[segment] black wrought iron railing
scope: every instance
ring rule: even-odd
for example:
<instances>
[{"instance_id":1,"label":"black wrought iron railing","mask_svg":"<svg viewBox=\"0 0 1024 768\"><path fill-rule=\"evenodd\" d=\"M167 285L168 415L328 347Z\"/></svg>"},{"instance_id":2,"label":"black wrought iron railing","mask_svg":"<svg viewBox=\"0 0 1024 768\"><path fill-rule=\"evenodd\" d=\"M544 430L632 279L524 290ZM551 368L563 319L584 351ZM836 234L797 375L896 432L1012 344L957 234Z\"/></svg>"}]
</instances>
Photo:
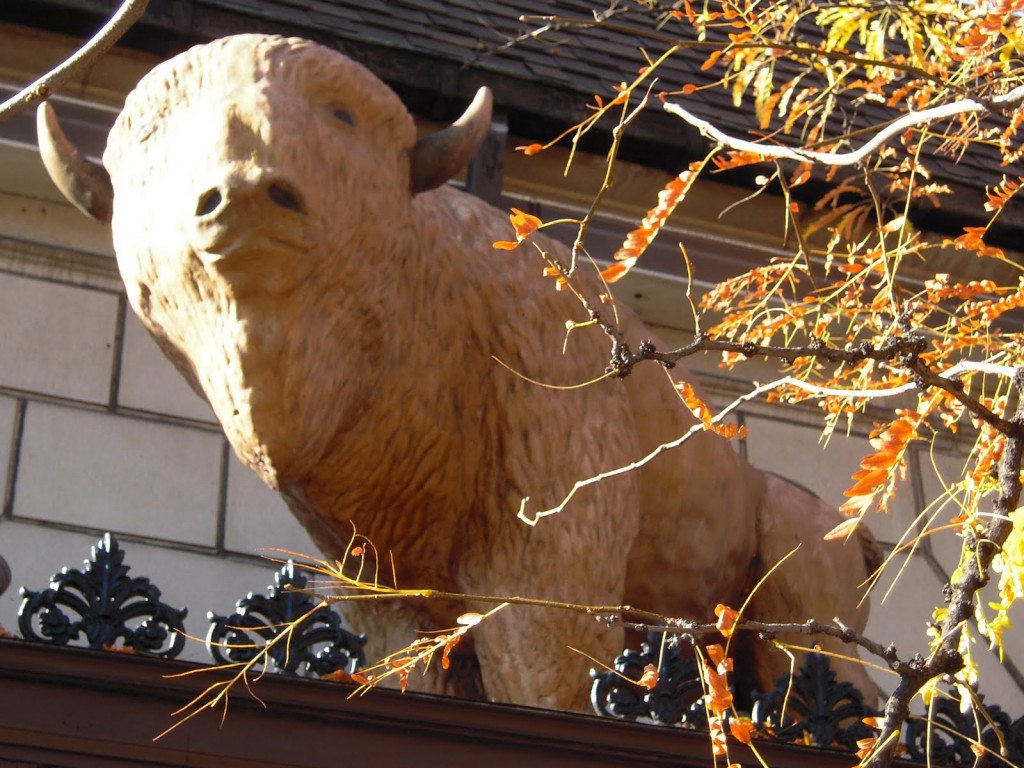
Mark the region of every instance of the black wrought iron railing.
<instances>
[{"instance_id":1,"label":"black wrought iron railing","mask_svg":"<svg viewBox=\"0 0 1024 768\"><path fill-rule=\"evenodd\" d=\"M22 638L28 642L101 648L127 648L139 654L175 659L185 647L187 610L162 603L160 589L146 577L132 577L117 538L109 533L99 540L82 569L64 567L40 591L22 587L18 626ZM313 596L309 575L289 560L275 574L266 594L251 593L238 600L231 616L207 613L206 648L214 664L248 663L264 650L257 666L271 672L318 677L353 674L365 664L365 637L348 631L339 613ZM591 703L598 714L619 720L642 721L673 727L708 730L704 691L697 664L674 640L664 644L661 633L653 633L639 650L625 650L605 672L592 671ZM874 734L863 719L879 715L852 684L838 681L827 656L810 653L797 673L781 677L773 690L755 695L750 718L762 738L811 747L856 750L858 741ZM997 706L983 706L984 697L976 692L965 707L955 689L934 702L928 715L910 719L904 734L905 753L909 758L934 765L974 765L980 744L1012 765L1024 765L1024 717L1014 720ZM649 690L637 683L652 663L659 671L657 686ZM11 574L6 562L0 557L0 594L11 583ZM274 642L284 631L290 632L286 643Z\"/></svg>"}]
</instances>

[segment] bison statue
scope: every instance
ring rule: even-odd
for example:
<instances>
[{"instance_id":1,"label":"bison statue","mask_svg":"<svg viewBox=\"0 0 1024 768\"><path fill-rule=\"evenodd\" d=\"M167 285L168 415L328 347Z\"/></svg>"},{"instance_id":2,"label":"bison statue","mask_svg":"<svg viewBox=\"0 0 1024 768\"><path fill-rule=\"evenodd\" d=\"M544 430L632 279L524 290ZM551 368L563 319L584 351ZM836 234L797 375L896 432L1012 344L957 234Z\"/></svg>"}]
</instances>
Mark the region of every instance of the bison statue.
<instances>
[{"instance_id":1,"label":"bison statue","mask_svg":"<svg viewBox=\"0 0 1024 768\"><path fill-rule=\"evenodd\" d=\"M566 317L580 308L547 283L535 258L491 247L512 232L506 214L444 183L467 165L489 128L491 95L483 88L464 116L440 132L418 137L413 120L395 93L357 62L308 40L241 34L198 46L154 68L129 96L109 136L101 168L70 146L48 104L39 112L40 150L55 182L75 204L94 218L111 219L115 252L131 306L190 385L209 402L239 458L281 495L327 557L344 557L353 524L382 550L391 551L398 585L463 594L518 595L598 606L629 604L672 616L709 620L717 602L738 606L767 570L802 541L804 546L755 593L747 616L774 621L840 618L860 630L868 613L857 592L876 550L866 532L843 544L822 539L841 517L815 496L748 465L725 440L704 432L639 470L587 487L559 514L530 527L516 516L524 496L535 510L558 503L578 479L628 464L694 423L661 368L641 366L627 377L563 390L538 386L525 378L566 385L593 379L609 356L605 336L578 331L562 353ZM590 657L610 660L623 648L623 631L584 614L533 606L496 613L453 651L454 674L434 665L409 687L568 709L585 706ZM349 602L344 609L354 627L369 634L371 655L400 649L423 631L452 626L456 615L481 606L457 600ZM752 642L738 660L740 684L767 689L790 661L765 643ZM635 341L652 336L625 306L617 307L623 334ZM871 685L858 663L838 661L839 675L867 691ZM819 642L834 652L855 652L827 637ZM542 247L563 254L564 247L537 234Z\"/></svg>"}]
</instances>

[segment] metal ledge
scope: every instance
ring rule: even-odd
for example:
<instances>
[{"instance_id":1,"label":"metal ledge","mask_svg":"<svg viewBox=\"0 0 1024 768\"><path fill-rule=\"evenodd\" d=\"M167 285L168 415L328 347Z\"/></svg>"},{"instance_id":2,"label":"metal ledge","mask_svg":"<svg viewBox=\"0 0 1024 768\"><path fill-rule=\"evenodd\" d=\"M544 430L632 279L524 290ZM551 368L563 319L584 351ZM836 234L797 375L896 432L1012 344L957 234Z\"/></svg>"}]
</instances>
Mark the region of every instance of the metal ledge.
<instances>
[{"instance_id":1,"label":"metal ledge","mask_svg":"<svg viewBox=\"0 0 1024 768\"><path fill-rule=\"evenodd\" d=\"M499 768L558 768L626 765L694 768L713 765L707 734L613 721L589 716L381 690L349 699L346 685L269 675L254 685L266 708L241 691L233 698L222 728L218 711L207 712L161 740L152 739L174 722L171 713L219 676L215 672L174 678L168 676L200 668L193 664L109 652L50 647L13 640L0 640L0 758L79 768L98 766L200 766L212 768L317 767L351 761L384 766L433 765ZM850 767L850 753L758 742L759 750L773 768ZM755 764L754 756L734 744L732 759Z\"/></svg>"}]
</instances>

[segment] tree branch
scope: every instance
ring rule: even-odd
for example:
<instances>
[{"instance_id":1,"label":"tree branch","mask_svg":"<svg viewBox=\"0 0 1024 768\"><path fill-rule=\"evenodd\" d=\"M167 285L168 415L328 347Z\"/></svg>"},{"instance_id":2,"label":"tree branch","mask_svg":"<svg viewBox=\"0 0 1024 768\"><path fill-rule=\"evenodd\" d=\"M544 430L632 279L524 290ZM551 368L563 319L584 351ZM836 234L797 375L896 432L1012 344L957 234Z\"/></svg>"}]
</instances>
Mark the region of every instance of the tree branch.
<instances>
[{"instance_id":1,"label":"tree branch","mask_svg":"<svg viewBox=\"0 0 1024 768\"><path fill-rule=\"evenodd\" d=\"M858 149L842 153L823 152L741 139L730 135L675 103L667 102L663 105L664 110L682 119L697 129L705 137L731 149L759 154L766 158L818 163L829 166L850 166L860 162L890 139L912 127L961 114L979 113L984 114L990 113L993 107L1010 108L1024 100L1024 86L1004 96L994 98L986 102L967 98L919 111L910 111L889 123Z\"/></svg>"},{"instance_id":2,"label":"tree branch","mask_svg":"<svg viewBox=\"0 0 1024 768\"><path fill-rule=\"evenodd\" d=\"M0 122L5 122L48 98L54 90L74 76L80 73L111 48L144 13L149 0L125 0L113 17L106 23L89 42L61 64L0 105Z\"/></svg>"},{"instance_id":3,"label":"tree branch","mask_svg":"<svg viewBox=\"0 0 1024 768\"><path fill-rule=\"evenodd\" d=\"M792 362L799 358L810 357L831 362L856 363L866 359L894 362L912 372L916 380L900 387L883 390L865 390L865 396L877 397L888 396L926 387L937 387L949 393L959 401L975 416L1003 434L1021 436L1024 432L1019 425L996 414L975 398L966 393L959 379L959 375L972 369L974 365L984 366L981 370L995 371L990 366L966 362L940 373L933 371L920 357L927 345L923 336L914 334L891 337L877 347L865 343L849 349L828 348L821 340L812 341L809 345L798 347L763 345L753 343L716 340L702 334L696 337L690 344L671 352L660 353L650 343L642 343L635 354L626 343L614 340L611 366L617 375L626 376L634 365L645 360L654 360L669 368L681 359L699 352L720 351L741 354L747 357L762 356ZM837 389L828 393L842 396L856 396L854 392ZM1002 375L1016 376L1016 369L1003 369ZM821 388L815 387L814 392L822 392Z\"/></svg>"},{"instance_id":4,"label":"tree branch","mask_svg":"<svg viewBox=\"0 0 1024 768\"><path fill-rule=\"evenodd\" d=\"M765 622L739 618L731 630L758 633L763 639L772 640L776 634L785 633L812 636L823 635L833 637L845 643L854 644L886 662L888 668L900 676L913 668L914 663L901 660L894 644L883 645L855 631L835 618L831 624L813 620L789 623L781 622ZM716 624L669 618L664 625L654 625L622 621L618 622L630 630L678 635L683 635L695 640L711 635L721 634L721 628Z\"/></svg>"},{"instance_id":5,"label":"tree branch","mask_svg":"<svg viewBox=\"0 0 1024 768\"><path fill-rule=\"evenodd\" d=\"M1018 507L1022 489L1020 473L1024 451L1024 438L1020 429L1024 424L1024 397L1020 397L1014 415L1010 420L1017 428L1006 440L998 471L1000 492L993 503L993 513L983 534L966 536L957 577L951 582L948 594L949 609L940 625L941 639L927 660L916 658L907 671L900 673L901 681L886 703L882 730L877 741L881 746L865 765L869 768L888 768L892 763L896 742L892 736L899 733L910 714L910 702L928 681L939 676L957 674L963 667L964 661L959 649L963 628L973 615L975 598L978 591L988 583L992 560L999 552L1013 528L1013 521L1010 516ZM1024 373L1019 373L1013 381L1019 395L1024 394Z\"/></svg>"}]
</instances>

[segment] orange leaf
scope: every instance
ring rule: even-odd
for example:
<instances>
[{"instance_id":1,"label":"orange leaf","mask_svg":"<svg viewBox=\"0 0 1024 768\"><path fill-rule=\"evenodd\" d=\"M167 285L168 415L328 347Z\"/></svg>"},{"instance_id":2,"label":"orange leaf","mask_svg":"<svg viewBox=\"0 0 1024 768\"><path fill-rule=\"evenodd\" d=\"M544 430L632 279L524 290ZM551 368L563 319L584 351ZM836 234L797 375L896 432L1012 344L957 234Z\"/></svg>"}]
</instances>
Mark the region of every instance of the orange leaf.
<instances>
[{"instance_id":1,"label":"orange leaf","mask_svg":"<svg viewBox=\"0 0 1024 768\"><path fill-rule=\"evenodd\" d=\"M887 469L872 469L868 470L860 470L851 477L856 481L854 485L844 491L845 496L850 497L866 495L875 491L887 478L889 473Z\"/></svg>"},{"instance_id":2,"label":"orange leaf","mask_svg":"<svg viewBox=\"0 0 1024 768\"><path fill-rule=\"evenodd\" d=\"M702 65L700 70L705 71L713 66L722 55L723 51L719 50L715 50L710 53L706 61Z\"/></svg>"},{"instance_id":3,"label":"orange leaf","mask_svg":"<svg viewBox=\"0 0 1024 768\"><path fill-rule=\"evenodd\" d=\"M533 144L522 146L517 146L515 151L522 151L524 155L531 156L541 152L544 148L541 144L533 143Z\"/></svg>"},{"instance_id":4,"label":"orange leaf","mask_svg":"<svg viewBox=\"0 0 1024 768\"><path fill-rule=\"evenodd\" d=\"M723 604L717 604L714 610L717 619L716 626L720 633L727 638L731 636L736 622L739 617L739 613L735 610Z\"/></svg>"},{"instance_id":5,"label":"orange leaf","mask_svg":"<svg viewBox=\"0 0 1024 768\"><path fill-rule=\"evenodd\" d=\"M740 429L739 425L727 423L726 424L716 423L708 424L709 429L713 432L727 439L731 439L739 433Z\"/></svg>"},{"instance_id":6,"label":"orange leaf","mask_svg":"<svg viewBox=\"0 0 1024 768\"><path fill-rule=\"evenodd\" d=\"M705 662L703 664L705 678L707 682L708 691L706 695L707 705L712 712L720 716L732 708L733 702L733 697L727 683L727 674L732 668L732 660L726 657L721 646L716 644L708 647L706 651L714 666Z\"/></svg>"},{"instance_id":7,"label":"orange leaf","mask_svg":"<svg viewBox=\"0 0 1024 768\"><path fill-rule=\"evenodd\" d=\"M518 242L504 241L495 241L492 247L496 249L510 250L514 250L518 247L519 243Z\"/></svg>"},{"instance_id":8,"label":"orange leaf","mask_svg":"<svg viewBox=\"0 0 1024 768\"><path fill-rule=\"evenodd\" d=\"M710 717L708 723L709 730L711 738L713 754L717 756L724 756L727 754L726 737L723 729L721 717Z\"/></svg>"},{"instance_id":9,"label":"orange leaf","mask_svg":"<svg viewBox=\"0 0 1024 768\"><path fill-rule=\"evenodd\" d=\"M342 669L337 669L319 676L321 680L334 682L347 683L355 682L356 674L350 674L346 671Z\"/></svg>"},{"instance_id":10,"label":"orange leaf","mask_svg":"<svg viewBox=\"0 0 1024 768\"><path fill-rule=\"evenodd\" d=\"M648 664L645 668L638 684L649 690L653 690L657 685L659 681L659 674L657 668L652 664Z\"/></svg>"},{"instance_id":11,"label":"orange leaf","mask_svg":"<svg viewBox=\"0 0 1024 768\"><path fill-rule=\"evenodd\" d=\"M637 258L630 258L625 260L614 262L601 271L601 277L607 283L612 283L617 281L628 272L635 262Z\"/></svg>"},{"instance_id":12,"label":"orange leaf","mask_svg":"<svg viewBox=\"0 0 1024 768\"><path fill-rule=\"evenodd\" d=\"M752 736L754 729L753 723L747 718L735 717L729 720L729 725L732 735L739 741L744 744L750 745L752 740Z\"/></svg>"},{"instance_id":13,"label":"orange leaf","mask_svg":"<svg viewBox=\"0 0 1024 768\"><path fill-rule=\"evenodd\" d=\"M511 209L510 219L515 229L516 235L519 240L524 239L542 226L542 221L537 217L522 211L516 208Z\"/></svg>"},{"instance_id":14,"label":"orange leaf","mask_svg":"<svg viewBox=\"0 0 1024 768\"><path fill-rule=\"evenodd\" d=\"M877 741L877 739L873 737L869 738L861 739L856 742L858 749L855 756L863 760L866 756L870 754L874 747Z\"/></svg>"}]
</instances>

